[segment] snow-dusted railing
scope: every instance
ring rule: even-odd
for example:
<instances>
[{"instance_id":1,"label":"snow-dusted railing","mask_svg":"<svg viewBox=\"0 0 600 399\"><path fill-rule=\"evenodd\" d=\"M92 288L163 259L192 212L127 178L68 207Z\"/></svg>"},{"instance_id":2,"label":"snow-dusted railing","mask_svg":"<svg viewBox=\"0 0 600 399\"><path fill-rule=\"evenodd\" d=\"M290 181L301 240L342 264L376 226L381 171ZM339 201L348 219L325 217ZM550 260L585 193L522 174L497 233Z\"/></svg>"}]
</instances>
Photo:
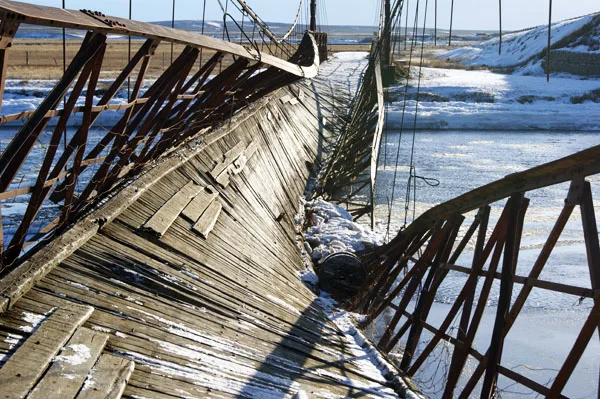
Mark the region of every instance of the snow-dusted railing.
<instances>
[{"instance_id":1,"label":"snow-dusted railing","mask_svg":"<svg viewBox=\"0 0 600 399\"><path fill-rule=\"evenodd\" d=\"M203 133L265 95L302 77L313 77L318 73L319 56L314 38L307 32L293 57L286 61L252 48L192 33L140 22L111 17L87 10L68 10L0 0L0 68L0 103L3 93L12 41L20 25L27 24L80 30L85 33L84 41L73 41L81 46L64 72L35 110L0 116L0 123L20 122L0 158L0 274L13 266L28 246L66 228L83 214L153 163L191 140L202 140ZM101 74L114 72L107 40L108 33L147 39L118 73L104 88L99 83ZM160 69L150 63L160 42L183 47L182 51ZM112 122L107 130L92 130L93 124L108 113L113 113L103 123ZM146 75L150 69L155 75L151 80ZM44 134L47 127L52 127L50 136Z\"/></svg>"},{"instance_id":2,"label":"snow-dusted railing","mask_svg":"<svg viewBox=\"0 0 600 399\"><path fill-rule=\"evenodd\" d=\"M354 208L351 213L357 219L366 214L371 214L371 227L374 226L373 210L375 201L374 197L379 150L385 121L385 107L382 71L383 61L389 58L384 56L386 49L384 33L386 31L382 25L372 45L369 58L369 63L364 73L359 89L348 114L346 123L327 162L325 170L320 179L321 194L329 200L350 205ZM367 198L356 201L357 196ZM382 17L384 11L382 7Z\"/></svg>"},{"instance_id":3,"label":"snow-dusted railing","mask_svg":"<svg viewBox=\"0 0 600 399\"><path fill-rule=\"evenodd\" d=\"M439 387L444 397L469 398L480 383L481 398L496 397L498 378L506 378L538 394L549 397L562 397L563 390L595 333L600 327L600 250L597 225L591 186L586 177L600 173L600 145L562 159L522 172L511 175L432 208L417 219L387 245L362 253L361 257L368 270L367 282L352 306L353 310L369 315L366 325L385 314L385 330L379 338L378 347L387 353L397 350L401 352L400 369L412 378L437 356L436 347L443 344L453 347L450 360L444 365L432 366L438 370L446 370L444 376L445 386ZM592 300L592 306L581 328L572 332L577 335L570 352L553 379L545 385L502 364L502 354L510 345L505 338L515 323L533 289L549 290L557 294L573 296L575 301ZM536 261L526 276L518 275L517 264L524 221L529 201L525 193L571 181L563 208ZM539 278L576 206L580 208L583 240L585 244L591 289ZM438 291L450 274L463 276L464 281L441 324L431 310ZM500 281L494 323L482 323L484 312L491 312L487 306L494 284ZM488 229L490 205L507 202L491 233ZM467 245L474 240L476 246L470 267L457 264ZM488 349L484 351L473 341L482 335L491 337ZM547 369L545 364L536 364L536 357L533 353L526 364ZM466 231L460 227L467 218L474 218ZM476 363L474 367L466 367L467 361ZM476 210L475 217L468 213ZM598 384L597 378L589 383Z\"/></svg>"}]
</instances>

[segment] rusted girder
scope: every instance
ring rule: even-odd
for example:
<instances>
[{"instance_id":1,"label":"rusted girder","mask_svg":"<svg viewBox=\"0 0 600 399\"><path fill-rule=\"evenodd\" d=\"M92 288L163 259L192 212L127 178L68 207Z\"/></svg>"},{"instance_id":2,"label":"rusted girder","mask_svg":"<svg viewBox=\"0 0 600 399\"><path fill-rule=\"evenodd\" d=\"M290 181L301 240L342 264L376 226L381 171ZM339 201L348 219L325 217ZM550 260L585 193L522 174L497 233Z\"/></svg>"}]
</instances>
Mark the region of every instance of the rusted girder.
<instances>
[{"instance_id":1,"label":"rusted girder","mask_svg":"<svg viewBox=\"0 0 600 399\"><path fill-rule=\"evenodd\" d=\"M143 37L171 43L187 45L192 47L210 49L253 60L258 60L267 65L276 67L282 70L300 77L315 77L318 71L318 62L310 65L297 65L268 54L259 53L252 47L245 47L239 44L224 41L195 33L112 16L103 16L99 20L98 16L91 16L88 10L66 10L5 0L0 0L0 20L17 20L21 23L106 33L112 33L137 37Z\"/></svg>"},{"instance_id":2,"label":"rusted girder","mask_svg":"<svg viewBox=\"0 0 600 399\"><path fill-rule=\"evenodd\" d=\"M590 185L584 178L600 173L600 145L572 155L505 178L465 194L427 211L388 244L359 255L367 268L368 279L351 308L369 314L371 321L387 310L392 314L378 346L385 351L392 351L408 332L400 368L409 376L413 376L436 355L436 347L443 341L455 346L444 388L444 397L469 398L483 377L481 398L496 396L498 377L505 377L541 395L560 398L572 372L576 368L598 325L600 260L600 248ZM515 324L533 288L584 298L592 298L594 303L586 322L581 328L569 354L551 386L545 386L502 364L502 355L510 344L505 338ZM520 242L529 201L524 196L528 192L570 181L571 184L564 207L528 275L523 277L516 273L520 250ZM592 289L561 283L541 280L540 276L576 206L581 208L581 220ZM437 290L447 277L450 270L468 275L450 308L439 327L433 327L427 316ZM480 210L468 230L460 239L451 229L458 215L464 216L478 206ZM484 312L490 312L488 301L492 294L492 285L500 279L500 288L493 326L482 322ZM487 235L490 204L509 198L491 234ZM465 266L455 264L477 230L477 239L471 265ZM491 338L486 352L475 350L475 338L485 327ZM463 385L457 385L469 357L478 362ZM452 325L461 312L459 331L452 333ZM413 312L409 304L417 294L419 298ZM417 343L424 343L425 347L417 353ZM424 340L423 330L433 334ZM449 258L449 249L455 251Z\"/></svg>"},{"instance_id":3,"label":"rusted girder","mask_svg":"<svg viewBox=\"0 0 600 399\"><path fill-rule=\"evenodd\" d=\"M313 37L307 32L293 57L286 61L235 44L191 33L149 24L106 16L98 12L66 10L0 0L0 47L8 48L19 24L24 23L87 30L87 34L71 63L37 110L13 115L0 116L0 123L25 119L24 123L0 156L0 199L20 197L28 204L23 215L11 216L14 227L9 245L1 248L0 273L14 266L29 241L33 241L53 231L62 231L111 191L119 188L125 179L143 171L146 166L178 148L193 137L230 118L238 111L277 88L301 78L314 76L318 70L319 59L317 46ZM97 87L107 49L106 35L112 32L148 38L106 90L98 91ZM185 49L146 90L146 74L157 45L162 41L185 44ZM39 147L41 134L51 122L55 123L48 147L40 154L42 161L33 185L28 187L15 186L15 182L33 149ZM104 111L119 111L121 118L96 141L90 142L89 131ZM129 90L125 104L111 104L133 72L137 73L133 90ZM41 220L40 212L49 200L58 205L60 210L53 221ZM195 70L202 48L218 50ZM216 73L216 67L226 55L236 60L230 67ZM68 124L74 114L83 116L75 132L67 133ZM75 106L83 95L84 106ZM3 233L0 229L0 242L5 242ZM0 78L7 76L3 68Z\"/></svg>"}]
</instances>

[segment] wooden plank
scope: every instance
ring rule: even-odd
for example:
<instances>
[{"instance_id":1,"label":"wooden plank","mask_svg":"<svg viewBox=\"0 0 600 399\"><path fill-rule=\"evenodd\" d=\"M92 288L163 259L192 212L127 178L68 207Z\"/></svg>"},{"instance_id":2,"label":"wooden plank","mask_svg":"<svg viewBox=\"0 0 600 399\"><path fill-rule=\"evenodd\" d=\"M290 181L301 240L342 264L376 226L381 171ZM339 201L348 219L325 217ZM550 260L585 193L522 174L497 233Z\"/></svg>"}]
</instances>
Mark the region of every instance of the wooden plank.
<instances>
[{"instance_id":1,"label":"wooden plank","mask_svg":"<svg viewBox=\"0 0 600 399\"><path fill-rule=\"evenodd\" d=\"M0 385L3 391L3 398L8 399L24 398L34 386L53 358L70 338L74 331L86 321L94 310L91 306L72 305L57 309L51 315L11 357L0 370Z\"/></svg>"},{"instance_id":2,"label":"wooden plank","mask_svg":"<svg viewBox=\"0 0 600 399\"><path fill-rule=\"evenodd\" d=\"M209 174L216 180L224 171L226 171L227 167L243 153L244 143L240 141L231 149L224 154L222 162L218 163Z\"/></svg>"},{"instance_id":3,"label":"wooden plank","mask_svg":"<svg viewBox=\"0 0 600 399\"><path fill-rule=\"evenodd\" d=\"M221 203L217 201L213 201L208 208L202 215L193 227L193 230L200 234L205 240L214 227L221 213L222 209Z\"/></svg>"},{"instance_id":4,"label":"wooden plank","mask_svg":"<svg viewBox=\"0 0 600 399\"><path fill-rule=\"evenodd\" d=\"M210 205L220 194L215 190L213 186L207 186L193 199L183 211L182 215L194 222L198 221L198 220Z\"/></svg>"},{"instance_id":5,"label":"wooden plank","mask_svg":"<svg viewBox=\"0 0 600 399\"><path fill-rule=\"evenodd\" d=\"M255 154L258 149L258 145L252 142L238 157L234 159L232 163L225 168L215 179L224 189L229 185L231 177L240 174L245 168L247 163L251 157Z\"/></svg>"},{"instance_id":6,"label":"wooden plank","mask_svg":"<svg viewBox=\"0 0 600 399\"><path fill-rule=\"evenodd\" d=\"M83 388L76 399L117 399L121 397L135 366L134 362L126 358L104 353L90 374Z\"/></svg>"},{"instance_id":7,"label":"wooden plank","mask_svg":"<svg viewBox=\"0 0 600 399\"><path fill-rule=\"evenodd\" d=\"M109 337L107 334L100 333L87 328L79 328L62 351L59 356L55 358L53 364L28 397L28 399L46 399L48 392L52 392L52 396L63 398L74 398L81 388L89 372L100 356L103 349Z\"/></svg>"},{"instance_id":8,"label":"wooden plank","mask_svg":"<svg viewBox=\"0 0 600 399\"><path fill-rule=\"evenodd\" d=\"M192 181L189 181L183 188L176 193L160 208L158 212L151 217L142 227L143 230L159 237L163 236L183 210L191 201L203 188Z\"/></svg>"}]
</instances>

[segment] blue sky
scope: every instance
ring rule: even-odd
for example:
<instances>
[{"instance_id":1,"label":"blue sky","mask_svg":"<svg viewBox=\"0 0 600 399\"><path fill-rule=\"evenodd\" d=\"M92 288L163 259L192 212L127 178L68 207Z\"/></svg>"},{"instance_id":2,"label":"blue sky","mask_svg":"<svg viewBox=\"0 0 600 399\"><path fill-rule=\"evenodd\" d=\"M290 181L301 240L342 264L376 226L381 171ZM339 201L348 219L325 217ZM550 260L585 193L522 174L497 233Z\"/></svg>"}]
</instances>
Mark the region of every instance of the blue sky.
<instances>
[{"instance_id":1,"label":"blue sky","mask_svg":"<svg viewBox=\"0 0 600 399\"><path fill-rule=\"evenodd\" d=\"M455 0L455 15L454 26L458 29L496 30L498 26L498 0ZM373 25L376 20L376 7L380 0L317 0L323 3L326 10L327 21L332 25ZM502 0L504 29L519 29L548 23L548 0ZM265 21L280 22L289 22L293 20L300 0L245 0ZM133 0L133 19L145 21L167 20L171 18L171 10L172 0ZM553 17L555 21L600 11L600 0L553 0ZM127 17L129 0L66 0L67 7L72 9L91 8L111 15ZM176 0L176 19L202 19L203 0ZM438 27L448 28L451 0L438 0ZM223 17L216 0L206 0L207 5L206 9L207 19L219 20ZM61 7L62 0L21 0L30 3ZM436 0L428 0L429 6L428 26L433 26L433 6ZM413 12L418 0L406 0L410 6L409 21L414 20ZM425 0L420 0L421 13L425 5ZM422 16L419 25L423 24ZM226 0L220 0L225 4Z\"/></svg>"}]
</instances>

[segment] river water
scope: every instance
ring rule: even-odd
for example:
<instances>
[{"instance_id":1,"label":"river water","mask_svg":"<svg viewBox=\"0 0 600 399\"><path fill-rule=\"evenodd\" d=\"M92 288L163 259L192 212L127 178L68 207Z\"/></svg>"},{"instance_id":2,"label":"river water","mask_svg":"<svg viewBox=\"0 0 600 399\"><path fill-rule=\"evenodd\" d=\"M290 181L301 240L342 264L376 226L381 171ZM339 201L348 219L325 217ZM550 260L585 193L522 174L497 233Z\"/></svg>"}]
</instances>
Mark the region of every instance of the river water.
<instances>
[{"instance_id":1,"label":"river water","mask_svg":"<svg viewBox=\"0 0 600 399\"><path fill-rule=\"evenodd\" d=\"M414 136L414 151L412 151L413 134L390 131L385 139L378 174L377 203L376 214L379 221L378 230L385 230L389 204L394 198L390 230L395 233L404 224L436 204L446 201L475 188L503 177L576 152L600 144L600 132L573 133L561 132L483 132L461 131L419 131ZM501 364L545 385L549 385L569 352L594 303L590 300L535 288L532 292L522 313L507 337ZM569 185L566 183L529 193L525 196L531 200L525 221L517 274L526 276L533 265L564 203ZM579 212L576 208L542 274L540 279L588 288L591 286ZM597 398L600 363L600 343L596 332L587 348L564 393L569 397L586 398ZM442 391L452 348L441 345L435 350L435 359L425 365L415 376L415 380L424 392L432 397L438 397ZM434 307L428 321L435 326L440 325L466 280L466 275L451 271L439 290ZM484 354L489 345L499 286L498 282L492 290L482 324L474 345ZM419 179L416 184L416 199L411 192L411 202L405 212L405 200L411 153L417 175L430 179L430 185ZM501 397L534 396L530 390L514 385L512 380L502 378L498 381ZM600 213L600 175L587 178L592 185L597 220ZM492 205L490 226L494 226L505 201ZM457 263L468 267L472 258L472 245L468 247ZM376 337L391 315L384 314L371 332ZM419 350L423 349L430 336L424 335ZM399 161L395 162L400 139ZM476 363L470 362L467 367L467 373ZM516 284L513 298L521 287Z\"/></svg>"}]
</instances>

